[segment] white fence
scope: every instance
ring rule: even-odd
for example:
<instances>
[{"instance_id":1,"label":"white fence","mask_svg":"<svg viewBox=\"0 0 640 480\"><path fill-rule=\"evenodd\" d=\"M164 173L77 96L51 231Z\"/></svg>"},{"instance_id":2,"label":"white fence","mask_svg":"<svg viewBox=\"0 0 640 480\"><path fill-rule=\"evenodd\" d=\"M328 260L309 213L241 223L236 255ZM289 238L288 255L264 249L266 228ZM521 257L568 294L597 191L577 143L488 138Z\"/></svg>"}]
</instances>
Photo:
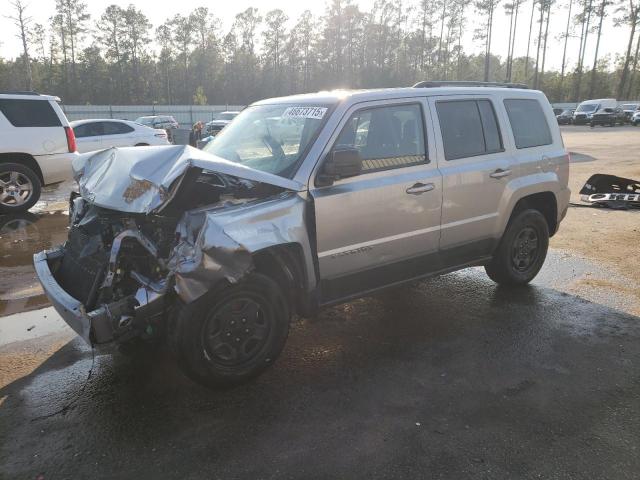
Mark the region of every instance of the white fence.
<instances>
[{"instance_id":1,"label":"white fence","mask_svg":"<svg viewBox=\"0 0 640 480\"><path fill-rule=\"evenodd\" d=\"M209 105L205 106L189 105L78 105L63 105L62 107L69 121L94 118L109 118L133 120L141 116L156 115L172 115L183 128L188 128L197 121L210 121L217 118L222 111L236 111L241 110L245 107L241 105Z\"/></svg>"}]
</instances>

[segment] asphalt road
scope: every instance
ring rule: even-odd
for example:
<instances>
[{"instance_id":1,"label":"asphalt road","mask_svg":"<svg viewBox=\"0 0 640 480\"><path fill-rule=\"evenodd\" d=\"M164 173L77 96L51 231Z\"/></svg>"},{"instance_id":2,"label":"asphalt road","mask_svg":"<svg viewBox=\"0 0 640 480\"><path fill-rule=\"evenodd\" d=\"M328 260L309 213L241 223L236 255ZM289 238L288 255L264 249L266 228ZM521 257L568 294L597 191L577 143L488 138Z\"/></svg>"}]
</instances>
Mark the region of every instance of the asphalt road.
<instances>
[{"instance_id":1,"label":"asphalt road","mask_svg":"<svg viewBox=\"0 0 640 480\"><path fill-rule=\"evenodd\" d=\"M50 308L22 315L22 325L38 326L27 333L25 328L0 349L2 362L23 351L45 350L59 344L34 371L0 389L0 478L121 478L188 479L215 478L488 478L637 479L640 468L640 341L640 319L623 313L625 299L609 295L590 301L591 291L570 295L561 289L584 276L611 274L568 254L553 253L534 286L514 291L496 287L480 269L472 269L402 288L326 311L316 319L295 321L283 356L264 376L249 384L224 392L207 391L184 378L162 352L149 350L132 357L92 352L67 333L44 328L56 319ZM17 316L0 318L0 332L9 337Z\"/></svg>"}]
</instances>

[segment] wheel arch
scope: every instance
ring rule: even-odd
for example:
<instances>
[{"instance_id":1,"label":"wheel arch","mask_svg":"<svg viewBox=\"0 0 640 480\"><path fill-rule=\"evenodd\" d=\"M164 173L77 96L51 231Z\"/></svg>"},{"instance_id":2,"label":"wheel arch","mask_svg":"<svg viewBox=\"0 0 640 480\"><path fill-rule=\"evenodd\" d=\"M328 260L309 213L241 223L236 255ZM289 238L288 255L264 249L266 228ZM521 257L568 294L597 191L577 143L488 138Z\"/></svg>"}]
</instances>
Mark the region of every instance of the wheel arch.
<instances>
[{"instance_id":1,"label":"wheel arch","mask_svg":"<svg viewBox=\"0 0 640 480\"><path fill-rule=\"evenodd\" d=\"M309 296L307 294L308 286L303 247L297 243L286 243L261 249L253 253L253 262L255 271L271 278L280 285L293 311L305 315L309 314L310 308Z\"/></svg>"},{"instance_id":2,"label":"wheel arch","mask_svg":"<svg viewBox=\"0 0 640 480\"><path fill-rule=\"evenodd\" d=\"M23 165L29 168L34 171L41 183L41 185L44 185L44 180L42 172L38 163L35 158L31 155L26 153L18 152L6 152L4 153L0 153L0 163L15 163Z\"/></svg>"},{"instance_id":3,"label":"wheel arch","mask_svg":"<svg viewBox=\"0 0 640 480\"><path fill-rule=\"evenodd\" d=\"M527 195L519 199L515 204L510 215L510 219L512 218L520 212L527 209L534 209L539 211L545 218L547 222L550 237L556 233L558 226L558 221L557 214L558 210L556 197L554 193L550 191L545 191Z\"/></svg>"}]
</instances>

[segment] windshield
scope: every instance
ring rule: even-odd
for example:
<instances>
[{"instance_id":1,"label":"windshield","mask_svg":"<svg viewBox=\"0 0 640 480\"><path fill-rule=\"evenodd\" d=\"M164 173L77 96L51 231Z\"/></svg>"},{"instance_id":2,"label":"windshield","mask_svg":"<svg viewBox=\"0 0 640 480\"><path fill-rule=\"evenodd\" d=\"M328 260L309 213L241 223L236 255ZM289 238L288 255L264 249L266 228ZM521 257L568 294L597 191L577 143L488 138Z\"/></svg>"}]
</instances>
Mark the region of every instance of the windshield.
<instances>
[{"instance_id":1,"label":"windshield","mask_svg":"<svg viewBox=\"0 0 640 480\"><path fill-rule=\"evenodd\" d=\"M599 104L591 103L593 104L583 104L579 105L576 111L579 112L592 112L598 109Z\"/></svg>"},{"instance_id":2,"label":"windshield","mask_svg":"<svg viewBox=\"0 0 640 480\"><path fill-rule=\"evenodd\" d=\"M148 117L139 117L139 118L135 120L135 122L144 125L149 125L152 123L152 119Z\"/></svg>"},{"instance_id":3,"label":"windshield","mask_svg":"<svg viewBox=\"0 0 640 480\"><path fill-rule=\"evenodd\" d=\"M240 163L255 169L289 178L295 171L298 163L307 148L315 138L320 128L329 114L327 105L300 106L292 105L260 105L249 107L242 112L208 144L204 147L205 151L234 162Z\"/></svg>"},{"instance_id":4,"label":"windshield","mask_svg":"<svg viewBox=\"0 0 640 480\"><path fill-rule=\"evenodd\" d=\"M237 113L223 113L219 115L218 120L233 120L237 115Z\"/></svg>"}]
</instances>

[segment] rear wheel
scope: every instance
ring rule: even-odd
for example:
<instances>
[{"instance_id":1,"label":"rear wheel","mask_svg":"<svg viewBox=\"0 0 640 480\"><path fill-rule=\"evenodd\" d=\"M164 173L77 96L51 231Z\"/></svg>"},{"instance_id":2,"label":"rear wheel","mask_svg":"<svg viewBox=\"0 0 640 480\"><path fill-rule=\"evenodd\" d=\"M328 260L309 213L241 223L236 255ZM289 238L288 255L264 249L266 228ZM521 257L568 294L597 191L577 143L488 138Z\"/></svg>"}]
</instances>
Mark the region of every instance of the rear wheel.
<instances>
[{"instance_id":1,"label":"rear wheel","mask_svg":"<svg viewBox=\"0 0 640 480\"><path fill-rule=\"evenodd\" d=\"M12 213L25 211L32 207L38 200L41 192L41 184L37 175L29 168L23 165L14 163L4 163L0 165L0 213Z\"/></svg>"},{"instance_id":2,"label":"rear wheel","mask_svg":"<svg viewBox=\"0 0 640 480\"><path fill-rule=\"evenodd\" d=\"M497 283L508 285L523 285L528 283L537 275L545 260L548 248L549 238L548 226L545 218L538 210L528 209L516 214L510 221L491 262L484 267L489 277Z\"/></svg>"},{"instance_id":3,"label":"rear wheel","mask_svg":"<svg viewBox=\"0 0 640 480\"><path fill-rule=\"evenodd\" d=\"M273 280L261 274L250 274L241 282L207 294L193 303L179 306L169 322L168 337L170 347L184 373L197 382L212 388L225 387L244 382L258 375L273 363L283 349L288 333L290 317L289 308L281 289Z\"/></svg>"}]
</instances>

